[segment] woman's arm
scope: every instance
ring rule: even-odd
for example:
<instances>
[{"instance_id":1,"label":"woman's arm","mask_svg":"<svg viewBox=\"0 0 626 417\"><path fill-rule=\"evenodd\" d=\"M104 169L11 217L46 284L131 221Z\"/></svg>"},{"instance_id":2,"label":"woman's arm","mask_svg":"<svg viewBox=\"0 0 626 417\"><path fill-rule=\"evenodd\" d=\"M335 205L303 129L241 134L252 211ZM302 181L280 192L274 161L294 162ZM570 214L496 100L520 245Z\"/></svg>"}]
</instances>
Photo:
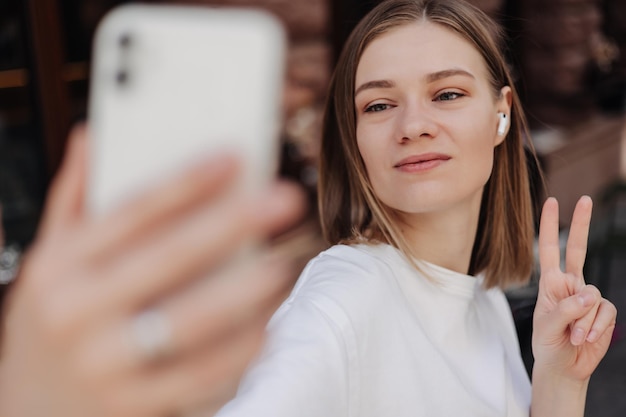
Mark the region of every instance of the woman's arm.
<instances>
[{"instance_id":1,"label":"woman's arm","mask_svg":"<svg viewBox=\"0 0 626 417\"><path fill-rule=\"evenodd\" d=\"M563 416L575 417L584 415L588 383L588 380L582 381L575 381L568 378L560 377L550 372L545 372L534 367L532 379L532 398L531 417L544 416L552 416L556 417Z\"/></svg>"},{"instance_id":2,"label":"woman's arm","mask_svg":"<svg viewBox=\"0 0 626 417\"><path fill-rule=\"evenodd\" d=\"M558 202L551 197L544 205L540 226L539 243L541 270L538 299L534 317L533 350L535 361L533 372L533 381L531 413L533 417L568 417L583 416L589 378L607 351L612 337L617 314L615 306L603 297L595 286L585 284L582 272L586 255L588 234L591 217L592 203L590 197L582 197L575 208L566 249L565 271L561 271L560 249L558 238Z\"/></svg>"},{"instance_id":3,"label":"woman's arm","mask_svg":"<svg viewBox=\"0 0 626 417\"><path fill-rule=\"evenodd\" d=\"M267 331L267 339L261 355L243 377L236 396L215 417L242 417L259 416L290 417L349 416L350 384L350 360L347 346L344 340L345 329L341 329L328 315L327 311L320 310L318 303L307 296L299 296L295 300L289 299L278 311L269 324Z\"/></svg>"}]
</instances>

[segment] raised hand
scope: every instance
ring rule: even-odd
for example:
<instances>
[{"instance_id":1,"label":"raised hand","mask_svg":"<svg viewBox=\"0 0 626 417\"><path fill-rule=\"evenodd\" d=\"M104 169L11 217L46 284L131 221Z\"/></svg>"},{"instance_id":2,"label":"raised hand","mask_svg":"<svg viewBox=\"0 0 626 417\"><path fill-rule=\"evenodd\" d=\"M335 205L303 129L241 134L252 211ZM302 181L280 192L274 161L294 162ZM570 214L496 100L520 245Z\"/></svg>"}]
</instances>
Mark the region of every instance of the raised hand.
<instances>
[{"instance_id":1,"label":"raised hand","mask_svg":"<svg viewBox=\"0 0 626 417\"><path fill-rule=\"evenodd\" d=\"M592 200L585 195L578 202L575 208L566 249L565 270L561 270L561 264L558 234L559 228L558 203L555 198L549 198L544 205L541 218L539 237L539 250L541 269L538 298L534 316L533 351L535 358L535 368L559 378L565 378L575 381L586 382L608 350L616 320L616 307L603 297L595 286L586 284L582 273L587 249L587 241L592 209Z\"/></svg>"}]
</instances>

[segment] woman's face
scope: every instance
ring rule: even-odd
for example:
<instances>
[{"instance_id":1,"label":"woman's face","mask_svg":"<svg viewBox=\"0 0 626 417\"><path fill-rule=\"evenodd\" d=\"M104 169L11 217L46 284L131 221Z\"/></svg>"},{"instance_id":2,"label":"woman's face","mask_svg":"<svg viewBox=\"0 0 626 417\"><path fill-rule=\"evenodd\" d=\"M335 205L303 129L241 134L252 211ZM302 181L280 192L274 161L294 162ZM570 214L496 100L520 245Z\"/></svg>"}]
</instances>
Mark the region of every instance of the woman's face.
<instances>
[{"instance_id":1,"label":"woman's face","mask_svg":"<svg viewBox=\"0 0 626 417\"><path fill-rule=\"evenodd\" d=\"M501 98L496 98L488 79L487 68L480 54L471 44L455 33L429 21L400 26L378 37L367 46L357 67L355 89L355 103L357 122L357 143L375 193L382 202L401 213L414 214L438 211L468 204L478 210L483 188L492 171L494 147L501 143L505 135L497 135L498 112L503 112L509 117L511 93L508 87L503 88Z\"/></svg>"}]
</instances>

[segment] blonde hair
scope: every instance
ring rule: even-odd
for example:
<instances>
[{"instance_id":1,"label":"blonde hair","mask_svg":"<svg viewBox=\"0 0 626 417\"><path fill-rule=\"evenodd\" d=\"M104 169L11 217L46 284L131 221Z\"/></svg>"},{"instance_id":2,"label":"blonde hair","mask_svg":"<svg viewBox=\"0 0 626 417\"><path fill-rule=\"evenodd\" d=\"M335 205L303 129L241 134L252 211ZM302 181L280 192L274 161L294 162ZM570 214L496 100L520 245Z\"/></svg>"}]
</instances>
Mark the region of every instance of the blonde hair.
<instances>
[{"instance_id":1,"label":"blonde hair","mask_svg":"<svg viewBox=\"0 0 626 417\"><path fill-rule=\"evenodd\" d=\"M528 126L510 72L502 52L504 37L501 28L481 11L469 4L458 0L387 0L378 5L357 25L346 42L332 78L325 112L320 162L319 208L324 236L330 244L380 241L387 242L401 250L410 260L414 258L407 243L393 219L393 211L379 200L373 190L356 142L356 115L354 102L355 74L361 56L365 48L380 35L399 26L420 21L432 22L459 34L473 45L485 61L494 96L498 97L503 86L512 88L511 126L507 137L494 151L494 164L492 174L484 188L477 230L469 268L469 274L485 273L484 285L488 288L496 286L504 287L526 282L530 275L533 261L532 244L534 234L533 211L529 177L524 146L524 137L528 137Z\"/></svg>"}]
</instances>

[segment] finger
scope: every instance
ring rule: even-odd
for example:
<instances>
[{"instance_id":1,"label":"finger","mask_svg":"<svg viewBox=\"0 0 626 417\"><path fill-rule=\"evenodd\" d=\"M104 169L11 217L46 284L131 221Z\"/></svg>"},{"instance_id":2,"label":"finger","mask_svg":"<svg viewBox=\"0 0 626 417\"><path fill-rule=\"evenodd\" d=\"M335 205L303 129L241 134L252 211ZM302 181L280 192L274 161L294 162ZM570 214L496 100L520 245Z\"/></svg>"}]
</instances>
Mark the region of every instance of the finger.
<instances>
[{"instance_id":1,"label":"finger","mask_svg":"<svg viewBox=\"0 0 626 417\"><path fill-rule=\"evenodd\" d=\"M539 235L539 255L542 274L548 271L560 270L560 256L559 233L559 223L558 202L554 197L549 197L544 204L541 216Z\"/></svg>"},{"instance_id":2,"label":"finger","mask_svg":"<svg viewBox=\"0 0 626 417\"><path fill-rule=\"evenodd\" d=\"M577 346L583 344L594 323L599 306L602 299L600 292L597 288L592 285L587 285L578 292L579 296L585 297L593 301L593 306L583 317L576 320L571 326L570 340L573 345Z\"/></svg>"},{"instance_id":3,"label":"finger","mask_svg":"<svg viewBox=\"0 0 626 417\"><path fill-rule=\"evenodd\" d=\"M591 328L587 335L586 340L591 343L598 341L602 335L609 331L613 331L616 323L617 309L611 302L605 299L602 299L599 305L595 319Z\"/></svg>"},{"instance_id":4,"label":"finger","mask_svg":"<svg viewBox=\"0 0 626 417\"><path fill-rule=\"evenodd\" d=\"M542 317L541 324L535 322L537 336L543 339L543 343L555 341L561 339L565 333L569 331L571 323L583 317L595 306L597 301L594 295L582 290L581 292L561 300L553 311Z\"/></svg>"},{"instance_id":5,"label":"finger","mask_svg":"<svg viewBox=\"0 0 626 417\"><path fill-rule=\"evenodd\" d=\"M232 269L222 276L216 284L213 279L191 287L182 295L150 307L149 311L155 312L164 328L166 337L163 347L164 357L174 360L200 348L218 344L232 334L255 323L266 323L292 286L295 275L286 261L269 257L260 262L251 262L244 268ZM83 374L99 380L111 380L116 375L127 374L152 364L153 357L145 357L146 353L138 343L134 317L125 316L116 318L111 314L107 323L87 328L83 332L84 343L72 343L74 350L79 353L74 355L77 368L83 370Z\"/></svg>"},{"instance_id":6,"label":"finger","mask_svg":"<svg viewBox=\"0 0 626 417\"><path fill-rule=\"evenodd\" d=\"M582 272L586 256L587 248L587 243L592 210L592 202L591 198L587 196L583 196L579 200L575 207L566 248L566 272L582 277Z\"/></svg>"},{"instance_id":7,"label":"finger","mask_svg":"<svg viewBox=\"0 0 626 417\"><path fill-rule=\"evenodd\" d=\"M295 280L296 274L288 261L269 256L260 261L247 262L230 267L217 279L203 280L185 290L184 294L167 303L163 310L170 318L172 325L172 350L177 352L192 349L231 332L263 317L269 318L281 302L285 299Z\"/></svg>"},{"instance_id":8,"label":"finger","mask_svg":"<svg viewBox=\"0 0 626 417\"><path fill-rule=\"evenodd\" d=\"M51 186L40 228L39 234L43 236L54 235L82 215L85 188L87 157L87 145L86 128L82 125L78 125L71 132L65 157L58 174Z\"/></svg>"},{"instance_id":9,"label":"finger","mask_svg":"<svg viewBox=\"0 0 626 417\"><path fill-rule=\"evenodd\" d=\"M217 343L181 358L177 358L158 367L142 371L133 386L123 390L121 394L128 405L125 409L145 410L144 415L181 415L194 410L201 406L216 409L234 395L239 381L249 363L259 351L263 340L265 323L260 321L233 334Z\"/></svg>"},{"instance_id":10,"label":"finger","mask_svg":"<svg viewBox=\"0 0 626 417\"><path fill-rule=\"evenodd\" d=\"M115 292L122 290L123 294L117 294L109 301L114 304L117 299L119 309L129 308L134 309L154 300L175 287L205 275L209 271L221 266L242 249L242 245L257 241L279 228L291 223L301 215L301 192L293 186L285 184L277 184L271 188L260 198L253 198L238 196L208 208L167 233L163 238L155 240L131 253L110 270L110 284L115 287Z\"/></svg>"},{"instance_id":11,"label":"finger","mask_svg":"<svg viewBox=\"0 0 626 417\"><path fill-rule=\"evenodd\" d=\"M170 229L153 236L101 271L103 278L89 288L98 303L85 308L96 315L121 314L143 308L173 289L207 274L231 257L241 249L243 244L258 240L292 223L302 215L304 204L304 198L300 190L291 185L278 184L271 188L260 198L254 198L239 196L214 204L175 224Z\"/></svg>"},{"instance_id":12,"label":"finger","mask_svg":"<svg viewBox=\"0 0 626 417\"><path fill-rule=\"evenodd\" d=\"M148 232L169 223L173 219L209 200L215 199L232 184L238 171L238 161L233 157L228 155L213 156L200 164L169 180L164 184L147 191L137 198L117 208L109 215L97 220L84 232L82 241L77 242L87 257L96 261L105 259L113 254L125 251Z\"/></svg>"},{"instance_id":13,"label":"finger","mask_svg":"<svg viewBox=\"0 0 626 417\"><path fill-rule=\"evenodd\" d=\"M181 415L177 413L191 408L202 402L217 406L217 402L234 395L233 389L249 362L261 347L264 333L264 323L257 322L203 349L190 353L173 357L166 361L145 367L129 367L128 357L117 355L124 352L106 349L112 345L120 346L113 331L100 340L106 348L99 343L91 343L92 351L85 355L85 349L77 349L71 371L73 376L84 384L91 385L107 391L107 395L99 397L103 401L99 406L100 415L125 416L150 416Z\"/></svg>"}]
</instances>

